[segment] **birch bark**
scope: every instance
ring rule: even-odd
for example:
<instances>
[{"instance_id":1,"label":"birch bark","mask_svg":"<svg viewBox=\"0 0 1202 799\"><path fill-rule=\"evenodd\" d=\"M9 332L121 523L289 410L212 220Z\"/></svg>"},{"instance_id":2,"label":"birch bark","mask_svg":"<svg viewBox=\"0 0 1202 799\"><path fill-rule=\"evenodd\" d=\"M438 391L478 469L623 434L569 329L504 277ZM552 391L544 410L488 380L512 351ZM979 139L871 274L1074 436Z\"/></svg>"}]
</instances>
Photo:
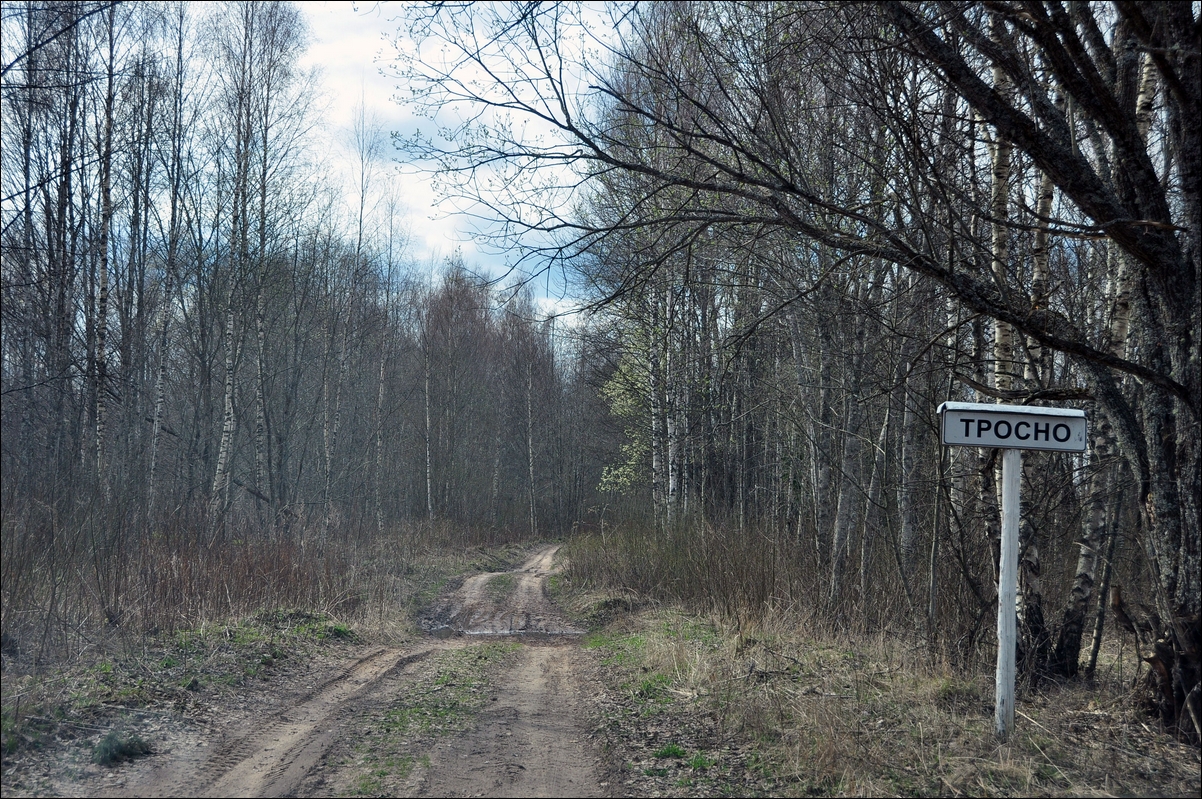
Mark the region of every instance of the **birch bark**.
<instances>
[{"instance_id":1,"label":"birch bark","mask_svg":"<svg viewBox=\"0 0 1202 799\"><path fill-rule=\"evenodd\" d=\"M1115 443L1112 425L1105 414L1100 414L1092 426L1090 461L1093 466L1087 490L1087 507L1072 588L1061 615L1061 622L1051 663L1054 672L1070 678L1078 675L1081 645L1087 611L1104 550L1113 551L1113 541L1108 546L1107 540L1115 534L1107 525L1114 512L1108 508L1123 492L1115 487ZM1117 357L1126 358L1131 318L1131 272L1128 258L1111 245L1108 249L1110 288L1110 324L1108 332L1110 351ZM1146 139L1150 127L1152 106L1157 89L1155 68L1150 56L1145 54L1136 103L1136 118L1140 135ZM1100 638L1105 606L1099 603L1095 623L1095 638ZM1091 652L1091 662L1097 656Z\"/></svg>"},{"instance_id":2,"label":"birch bark","mask_svg":"<svg viewBox=\"0 0 1202 799\"><path fill-rule=\"evenodd\" d=\"M113 153L113 121L115 94L115 51L116 5L109 7L107 30L108 54L106 64L106 84L101 152L101 218L98 251L99 260L98 275L99 286L96 316L95 373L96 384L95 403L96 478L104 496L108 499L110 486L106 455L107 391L107 347L109 288L109 249L113 212L111 185Z\"/></svg>"}]
</instances>

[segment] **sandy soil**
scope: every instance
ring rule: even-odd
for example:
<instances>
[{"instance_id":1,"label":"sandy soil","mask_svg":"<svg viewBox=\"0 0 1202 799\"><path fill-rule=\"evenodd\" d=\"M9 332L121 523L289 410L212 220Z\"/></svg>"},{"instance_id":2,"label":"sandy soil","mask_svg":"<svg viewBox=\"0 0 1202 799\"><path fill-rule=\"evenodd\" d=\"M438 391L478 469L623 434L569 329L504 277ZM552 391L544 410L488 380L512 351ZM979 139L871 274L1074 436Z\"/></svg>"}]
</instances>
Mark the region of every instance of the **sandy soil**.
<instances>
[{"instance_id":1,"label":"sandy soil","mask_svg":"<svg viewBox=\"0 0 1202 799\"><path fill-rule=\"evenodd\" d=\"M377 649L328 677L318 677L321 683L275 687L279 703L230 711L224 722L219 720L210 731L198 730L183 734L166 747L160 745L155 756L124 765L119 770L125 778L95 795L106 796L195 796L200 797L293 795L305 776L315 767L339 735L351 733L360 697L390 674L403 679L406 667L423 659L433 648L427 645L410 650Z\"/></svg>"},{"instance_id":2,"label":"sandy soil","mask_svg":"<svg viewBox=\"0 0 1202 799\"><path fill-rule=\"evenodd\" d=\"M44 723L3 759L2 798L54 796L632 796L757 796L841 793L995 795L1198 795L1197 751L1150 728L1126 694L1065 685L1024 699L1025 740L997 749L991 734L992 711L970 681L924 676L847 644L785 638L769 647L751 639L744 650L705 625L670 612L612 617L596 647L586 648L544 593L556 550L548 546L514 570L474 576L449 589L418 621L425 632L405 645L384 646L341 634L317 639L308 633L268 647L262 626L237 647L220 641L240 628L226 628L184 665L165 666L162 648L131 654L107 682L98 677L103 660L84 664L51 683L60 695L78 688L92 713L74 712L57 720L28 715ZM152 754L107 767L91 763L93 748L109 731L134 733L152 746ZM705 682L669 681L668 657L701 675ZM123 706L121 689L136 684L136 701ZM6 700L23 685L15 679L4 686ZM949 684L969 698L944 699ZM301 629L290 613L278 629ZM852 704L853 687L865 697Z\"/></svg>"},{"instance_id":3,"label":"sandy soil","mask_svg":"<svg viewBox=\"0 0 1202 799\"><path fill-rule=\"evenodd\" d=\"M431 767L417 793L424 796L571 797L603 796L598 771L581 725L580 702L574 680L574 651L569 647L525 646L504 681L497 684L499 700L479 716L477 726L465 736L443 740L430 752Z\"/></svg>"},{"instance_id":4,"label":"sandy soil","mask_svg":"<svg viewBox=\"0 0 1202 799\"><path fill-rule=\"evenodd\" d=\"M369 722L431 668L438 655L503 640L522 641L489 686L490 699L463 730L426 739L409 759L420 763L402 786L391 786L390 792L415 796L600 796L604 790L598 758L591 749L576 670L582 662L575 631L556 611L544 593L556 547L542 548L512 573L476 575L442 598L421 621L430 634L409 647L360 650L354 660L316 664L311 670L273 681L271 688L212 709L207 724L161 722L154 731L155 754L107 770L79 762L62 769L62 777L49 775L36 792L78 796L324 796L351 793L363 766L353 755L371 733Z\"/></svg>"},{"instance_id":5,"label":"sandy soil","mask_svg":"<svg viewBox=\"0 0 1202 799\"><path fill-rule=\"evenodd\" d=\"M421 626L437 637L445 638L451 635L485 636L510 634L556 636L582 634L583 630L572 628L546 598L546 580L553 570L553 561L557 546L548 546L536 552L516 570L506 573L506 578L499 582L497 573L480 574L467 578L459 589L445 596L420 618Z\"/></svg>"}]
</instances>

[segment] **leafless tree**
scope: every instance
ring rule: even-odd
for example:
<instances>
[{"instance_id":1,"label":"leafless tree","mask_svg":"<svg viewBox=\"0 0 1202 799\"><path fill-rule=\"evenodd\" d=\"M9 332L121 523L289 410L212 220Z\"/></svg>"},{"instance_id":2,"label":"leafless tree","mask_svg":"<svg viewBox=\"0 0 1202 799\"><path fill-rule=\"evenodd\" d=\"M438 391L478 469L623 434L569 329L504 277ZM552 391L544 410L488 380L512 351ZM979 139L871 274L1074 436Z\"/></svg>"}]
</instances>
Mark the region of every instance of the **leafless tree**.
<instances>
[{"instance_id":1,"label":"leafless tree","mask_svg":"<svg viewBox=\"0 0 1202 799\"><path fill-rule=\"evenodd\" d=\"M459 121L406 141L408 153L435 168L450 193L501 216L504 236L526 242L528 263L567 269L584 260L599 275L596 308L609 307L648 292L714 239L757 250L779 232L794 250L818 252L818 285L826 291L873 263L897 265L965 309L971 346L946 353L958 382L941 390L919 414L929 422L936 401L966 395L1023 403L1082 398L1096 403L1137 483L1143 542L1167 642L1157 655L1174 673L1169 721L1185 713L1184 697L1199 679L1192 641L1199 609L1198 448L1198 134L1199 72L1194 11L1185 5L1010 3L957 5L891 2L837 7L815 4L615 5L607 16L563 4L489 6L456 13L437 5L411 10L411 34L420 46L397 66L437 125L456 108ZM860 404L825 418L835 373L820 357L815 474L822 476L823 451L846 483L816 478L818 504L836 517L815 524L820 557L831 557L831 587L838 585L851 515L840 515L844 488L862 480ZM745 352L779 318L797 314L796 298L747 304L762 281L737 275L736 261L726 255L735 292L726 308ZM650 381L646 449L653 496L663 495L662 464L671 445L659 403L674 391ZM1024 613L1030 625L1041 610L1040 557L1047 535L1032 527L1025 541ZM1124 269L1111 296L1082 275L1100 273L1109 256ZM978 513L988 520L994 495L989 460L979 470ZM655 303L642 316L660 342L670 340ZM1118 352L1101 317L1116 318L1130 346ZM864 284L843 282L842 295L872 309ZM965 581L982 604L992 600L966 564ZM1161 92L1143 77L1139 52L1148 52ZM796 327L823 330L830 303ZM803 285L789 258L782 258L783 284ZM858 395L854 377L839 394L850 402ZM649 382L661 368L653 339ZM914 533L899 548L907 561Z\"/></svg>"}]
</instances>

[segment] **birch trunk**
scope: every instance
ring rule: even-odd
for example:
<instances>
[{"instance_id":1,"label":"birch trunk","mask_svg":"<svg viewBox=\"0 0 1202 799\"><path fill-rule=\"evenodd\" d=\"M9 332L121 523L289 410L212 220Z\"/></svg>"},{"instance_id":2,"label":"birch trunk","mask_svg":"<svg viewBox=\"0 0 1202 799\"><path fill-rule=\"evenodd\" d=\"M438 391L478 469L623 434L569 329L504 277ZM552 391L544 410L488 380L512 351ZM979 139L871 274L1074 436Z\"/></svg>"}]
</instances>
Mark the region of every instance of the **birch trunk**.
<instances>
[{"instance_id":1,"label":"birch trunk","mask_svg":"<svg viewBox=\"0 0 1202 799\"><path fill-rule=\"evenodd\" d=\"M96 383L95 410L96 476L104 496L108 497L110 483L106 461L106 451L107 321L109 297L109 242L113 208L111 193L113 118L115 94L115 18L116 6L110 6L107 25L108 53L101 159L101 214L98 275L99 285L96 319L95 374Z\"/></svg>"},{"instance_id":2,"label":"birch trunk","mask_svg":"<svg viewBox=\"0 0 1202 799\"><path fill-rule=\"evenodd\" d=\"M266 346L265 312L262 283L265 279L264 270L260 268L259 283L256 293L255 324L256 330L255 418L254 441L255 463L255 489L259 496L268 498L268 512L274 504L272 498L272 484L269 471L269 449L266 406L266 376L265 372Z\"/></svg>"},{"instance_id":3,"label":"birch trunk","mask_svg":"<svg viewBox=\"0 0 1202 799\"><path fill-rule=\"evenodd\" d=\"M1106 524L1109 531L1106 553L1102 561L1103 574L1095 603L1095 614L1090 653L1085 672L1086 679L1092 679L1095 673L1098 654L1100 650L1105 624L1106 601L1113 569L1116 547L1119 536L1115 534L1113 529L1118 517L1118 509L1123 506L1126 493L1121 480L1116 488L1115 496L1107 509Z\"/></svg>"},{"instance_id":4,"label":"birch trunk","mask_svg":"<svg viewBox=\"0 0 1202 799\"><path fill-rule=\"evenodd\" d=\"M264 91L264 103L260 133L260 155L258 229L258 275L256 283L255 318L256 336L255 417L254 444L255 460L255 488L259 495L268 497L269 512L273 504L269 457L269 438L266 402L266 335L264 293L267 276L267 232L268 152L268 135L270 114L271 88L269 82Z\"/></svg>"},{"instance_id":5,"label":"birch trunk","mask_svg":"<svg viewBox=\"0 0 1202 799\"><path fill-rule=\"evenodd\" d=\"M1054 196L1054 185L1050 175L1044 171L1041 177L1036 209L1037 221L1032 250L1032 280L1030 296L1032 308L1036 310L1046 308L1049 288L1049 226L1046 221L1051 215ZM1052 383L1050 352L1045 351L1037 340L1031 339L1028 344L1029 357L1025 367L1026 383L1032 388L1046 388Z\"/></svg>"},{"instance_id":6,"label":"birch trunk","mask_svg":"<svg viewBox=\"0 0 1202 799\"><path fill-rule=\"evenodd\" d=\"M838 498L832 496L833 486L833 453L834 437L832 428L833 412L831 405L832 383L833 379L832 364L835 356L832 336L827 321L818 319L820 347L819 358L819 408L816 420L811 414L811 440L813 448L815 526L814 536L816 554L820 567L829 563L829 549L828 544L832 530L832 510Z\"/></svg>"},{"instance_id":7,"label":"birch trunk","mask_svg":"<svg viewBox=\"0 0 1202 799\"><path fill-rule=\"evenodd\" d=\"M857 393L848 398L847 418L847 429L843 437L841 483L833 528L829 598L832 603L837 602L841 595L848 548L851 531L859 524L859 513L862 506L862 499L858 494L861 484L861 441L859 429L862 417L862 408Z\"/></svg>"},{"instance_id":8,"label":"birch trunk","mask_svg":"<svg viewBox=\"0 0 1202 799\"><path fill-rule=\"evenodd\" d=\"M665 520L669 527L675 523L679 506L681 449L680 444L679 404L678 397L681 381L680 376L676 374L679 355L673 357L676 352L675 347L669 345L665 359L665 420L667 488L665 503ZM669 323L668 330L673 327Z\"/></svg>"},{"instance_id":9,"label":"birch trunk","mask_svg":"<svg viewBox=\"0 0 1202 799\"><path fill-rule=\"evenodd\" d=\"M502 445L502 414L498 412L493 439L492 454L493 454L492 475L490 485L490 508L491 526L494 532L500 528L500 480ZM503 399L497 404L500 408L504 407Z\"/></svg>"},{"instance_id":10,"label":"birch trunk","mask_svg":"<svg viewBox=\"0 0 1202 799\"><path fill-rule=\"evenodd\" d=\"M383 454L383 421L386 390L386 371L388 343L387 321L382 336L378 366L375 414L375 456L374 493L377 534L382 536L384 531L384 517L382 497L382 481L384 461ZM391 283L391 268L388 281Z\"/></svg>"},{"instance_id":11,"label":"birch trunk","mask_svg":"<svg viewBox=\"0 0 1202 799\"><path fill-rule=\"evenodd\" d=\"M990 548L993 579L991 585L996 588L1000 564L1000 531L999 488L989 450L977 449L972 473L973 515L982 519L982 532ZM984 362L988 346L986 339L984 322L978 318L972 321L973 346L972 360L975 379L983 384L986 380ZM976 401L985 399L978 391Z\"/></svg>"},{"instance_id":12,"label":"birch trunk","mask_svg":"<svg viewBox=\"0 0 1202 799\"><path fill-rule=\"evenodd\" d=\"M846 367L851 371L847 400L846 427L843 438L841 481L833 531L831 573L829 598L832 603L838 602L842 593L845 567L851 532L859 525L862 506L862 438L860 432L863 415L863 406L860 395L863 357L865 349L866 317L864 313L856 313L852 358ZM873 287L865 287L862 281L856 299L859 305L874 296Z\"/></svg>"},{"instance_id":13,"label":"birch trunk","mask_svg":"<svg viewBox=\"0 0 1202 799\"><path fill-rule=\"evenodd\" d=\"M1070 678L1078 675L1081 645L1087 612L1103 550L1115 534L1108 526L1108 508L1122 492L1120 487L1116 493L1114 466L1111 462L1116 454L1114 432L1104 413L1094 422L1089 462L1094 466L1088 486L1088 511L1084 521L1073 586L1062 613L1061 624L1052 658L1052 668L1057 673ZM1109 341L1111 353L1120 358L1126 357L1131 318L1131 272L1128 258L1113 245L1108 248L1109 276L1111 289ZM1140 134L1146 139L1150 126L1152 105L1156 92L1156 72L1151 57L1145 53L1136 103L1136 120ZM1100 639L1105 607L1099 603L1095 623L1095 638ZM1107 581L1110 565L1107 561L1103 583ZM1091 652L1090 661L1095 662L1096 652ZM1113 539L1108 548L1113 551Z\"/></svg>"},{"instance_id":14,"label":"birch trunk","mask_svg":"<svg viewBox=\"0 0 1202 799\"><path fill-rule=\"evenodd\" d=\"M1020 551L1018 608L1021 626L1020 652L1026 673L1037 676L1048 667L1050 642L1042 607L1041 559L1037 532L1027 519L1020 521L1020 537L1023 543ZM1047 172L1041 174L1037 205L1037 226L1034 236L1032 258L1032 278L1030 301L1033 308L1043 308L1047 302L1049 271L1049 233L1046 219L1050 217L1054 197L1053 184ZM1025 362L1024 377L1028 389L1035 390L1043 387L1051 382L1049 353L1045 352L1036 341L1028 347L1029 357ZM1046 459L1030 452L1023 460L1024 481L1031 486L1039 479L1036 473L1041 465L1046 465Z\"/></svg>"},{"instance_id":15,"label":"birch trunk","mask_svg":"<svg viewBox=\"0 0 1202 799\"><path fill-rule=\"evenodd\" d=\"M147 517L150 524L155 525L157 478L157 460L165 398L165 386L168 352L168 329L172 302L173 282L176 270L180 235L179 205L181 189L183 117L184 71L183 6L176 10L179 15L176 32L176 59L172 101L172 113L170 133L171 151L168 169L170 184L168 234L162 307L159 326L159 364L155 380L153 421L150 445L147 502Z\"/></svg>"},{"instance_id":16,"label":"birch trunk","mask_svg":"<svg viewBox=\"0 0 1202 799\"><path fill-rule=\"evenodd\" d=\"M650 325L648 331L648 397L651 423L650 438L652 481L652 499L655 526L659 531L664 520L665 497L663 415L661 357L660 349L661 321L659 302L652 290L648 299Z\"/></svg>"},{"instance_id":17,"label":"birch trunk","mask_svg":"<svg viewBox=\"0 0 1202 799\"><path fill-rule=\"evenodd\" d=\"M225 332L224 336L225 366L222 431L209 506L209 546L224 532L226 515L231 503L230 487L236 419L234 405L235 375L241 349L235 340L235 308L237 287L246 274L248 258L248 248L251 130L251 89L254 63L252 50L253 28L246 15L254 12L246 6L242 10L243 24L236 34L239 38L236 44L232 43L227 68L233 70L230 80L233 93L231 97L234 130L232 191L229 231L229 252L232 263L227 285Z\"/></svg>"},{"instance_id":18,"label":"birch trunk","mask_svg":"<svg viewBox=\"0 0 1202 799\"><path fill-rule=\"evenodd\" d=\"M807 384L803 357L805 350L801 335L797 313L791 310L786 313L789 326L791 351L795 371L796 391L802 396ZM800 497L807 492L799 491L795 508L796 520L795 536L800 546L805 527L805 516L818 504L812 500L808 505ZM794 472L799 475L805 472L803 458L799 455L794 458ZM813 438L811 434L808 442L813 453ZM811 474L811 486L817 482ZM811 470L815 461L811 457L810 464ZM800 483L802 479L800 476L793 481Z\"/></svg>"},{"instance_id":19,"label":"birch trunk","mask_svg":"<svg viewBox=\"0 0 1202 799\"><path fill-rule=\"evenodd\" d=\"M1093 425L1090 443L1090 462L1093 468L1087 488L1088 508L1084 521L1073 586L1062 613L1060 628L1052 658L1052 668L1057 673L1070 678L1077 676L1086 613L1095 582L1102 549L1114 534L1108 527L1108 508L1116 499L1113 465L1109 463L1115 454L1113 429L1105 414L1099 414ZM1127 277L1120 258L1119 274L1112 282L1111 321L1110 339L1112 352L1119 357L1125 357L1127 332L1130 322L1130 287L1123 287ZM1097 624L1101 624L1104 611L1098 610ZM1122 494L1120 485L1118 495Z\"/></svg>"},{"instance_id":20,"label":"birch trunk","mask_svg":"<svg viewBox=\"0 0 1202 799\"><path fill-rule=\"evenodd\" d=\"M323 520L322 537L323 542L327 540L333 517L332 497L334 466L341 424L341 402L347 367L348 331L350 326L349 320L343 326L342 337L338 352L338 360L332 407L327 407L326 428L326 456L325 460L324 501L325 512Z\"/></svg>"},{"instance_id":21,"label":"birch trunk","mask_svg":"<svg viewBox=\"0 0 1202 799\"><path fill-rule=\"evenodd\" d=\"M168 353L167 349L168 337L168 314L164 312L160 324L159 337L159 364L155 380L153 417L148 470L147 505L147 519L151 525L155 525L157 481L157 460L165 401L165 384ZM172 247L169 243L168 266L168 277L165 282L165 292L168 297L171 291L170 272L173 259L171 252Z\"/></svg>"},{"instance_id":22,"label":"birch trunk","mask_svg":"<svg viewBox=\"0 0 1202 799\"><path fill-rule=\"evenodd\" d=\"M432 528L434 520L434 510L432 488L433 469L432 464L432 431L431 408L431 368L429 347L431 343L427 342L423 360L424 374L425 443L425 471L427 520Z\"/></svg>"},{"instance_id":23,"label":"birch trunk","mask_svg":"<svg viewBox=\"0 0 1202 799\"><path fill-rule=\"evenodd\" d=\"M939 500L939 488L937 483L933 500L934 508L934 516L928 567L928 597L926 617L928 636L933 651L937 638L939 563L939 546L942 510L942 504ZM941 473L944 465L940 462Z\"/></svg>"},{"instance_id":24,"label":"birch trunk","mask_svg":"<svg viewBox=\"0 0 1202 799\"><path fill-rule=\"evenodd\" d=\"M992 217L991 228L991 269L997 285L1006 285L1009 252L1008 201L1012 148L1011 144L999 134L994 134L990 212ZM1012 344L1013 330L1009 324L999 320L994 321L994 387L1000 392L1010 392L1013 387L1012 367L1013 348ZM1008 93L1009 80L1000 68L994 68L995 89L1004 96Z\"/></svg>"},{"instance_id":25,"label":"birch trunk","mask_svg":"<svg viewBox=\"0 0 1202 799\"><path fill-rule=\"evenodd\" d=\"M529 513L530 533L533 538L537 535L535 469L533 434L533 398L532 363L528 361L527 366L526 407L526 435L528 470L529 500Z\"/></svg>"},{"instance_id":26,"label":"birch trunk","mask_svg":"<svg viewBox=\"0 0 1202 799\"><path fill-rule=\"evenodd\" d=\"M236 418L234 410L234 396L236 357L234 310L232 296L227 306L224 342L225 346L225 367L222 432L209 505L209 547L224 533L225 516L230 503L230 477L233 439L236 426Z\"/></svg>"},{"instance_id":27,"label":"birch trunk","mask_svg":"<svg viewBox=\"0 0 1202 799\"><path fill-rule=\"evenodd\" d=\"M860 599L866 614L868 609L869 575L872 553L873 538L882 499L882 488L886 478L884 473L886 448L888 444L892 409L891 404L887 404L874 451L873 464L865 503L864 518L864 531L861 541L859 576Z\"/></svg>"},{"instance_id":28,"label":"birch trunk","mask_svg":"<svg viewBox=\"0 0 1202 799\"><path fill-rule=\"evenodd\" d=\"M915 494L918 423L914 402L910 395L910 374L908 370L901 386L902 418L900 464L901 473L897 491L898 513L900 518L899 547L900 568L908 575L914 562L918 524ZM908 369L912 350L912 341L906 338L902 347L902 368Z\"/></svg>"},{"instance_id":29,"label":"birch trunk","mask_svg":"<svg viewBox=\"0 0 1202 799\"><path fill-rule=\"evenodd\" d=\"M28 91L18 108L21 135L22 209L22 234L19 283L33 286L35 270L33 254L34 226L34 189L32 173L33 158L35 95ZM27 491L33 477L32 459L34 451L30 437L32 429L33 398L30 391L24 391L21 398L20 442L16 447L21 454L19 469L22 488ZM23 386L34 385L34 337L31 330L23 328L16 331L17 345L20 356L20 372ZM26 16L24 49L29 55L24 66L23 78L27 84L32 85L41 64L35 52L34 15L34 4L26 4ZM0 335L7 332L7 327Z\"/></svg>"}]
</instances>

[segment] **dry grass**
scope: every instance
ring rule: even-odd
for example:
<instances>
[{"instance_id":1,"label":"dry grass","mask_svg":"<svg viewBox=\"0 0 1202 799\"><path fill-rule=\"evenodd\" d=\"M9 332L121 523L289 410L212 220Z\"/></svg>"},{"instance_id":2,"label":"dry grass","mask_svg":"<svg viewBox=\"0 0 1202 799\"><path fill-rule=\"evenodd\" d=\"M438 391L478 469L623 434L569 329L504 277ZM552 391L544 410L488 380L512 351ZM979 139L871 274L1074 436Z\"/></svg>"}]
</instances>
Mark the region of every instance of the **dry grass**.
<instances>
[{"instance_id":1,"label":"dry grass","mask_svg":"<svg viewBox=\"0 0 1202 799\"><path fill-rule=\"evenodd\" d=\"M479 532L448 525L415 524L396 527L379 536L352 529L336 530L323 540L313 529L267 535L251 526L206 543L195 525L155 534L123 528L124 522L109 518L109 526L118 530L107 542L94 540L86 527L66 531L53 527L32 532L21 525L4 525L2 650L5 664L35 664L50 666L96 649L98 640L135 647L142 638L205 625L220 625L265 611L296 608L352 623L373 632L387 632L389 627L407 625L413 605L431 599L448 573L469 569L475 559L480 567L495 565L495 555L484 556ZM31 546L30 541L45 538L46 546Z\"/></svg>"},{"instance_id":2,"label":"dry grass","mask_svg":"<svg viewBox=\"0 0 1202 799\"><path fill-rule=\"evenodd\" d=\"M995 638L981 602L941 584L939 616L930 630L921 605L908 609L893 563L873 566L872 596L853 595L833 603L823 590L825 572L797 544L754 531L725 531L702 523L668 530L628 527L574 540L562 551L569 563L561 585L565 601L583 622L607 631L598 642L608 664L633 670L611 679L613 689L627 691L637 703L644 686L658 686L656 696L673 699L674 707L656 705L655 714L675 714L673 722L618 736L615 745L634 753L637 739L672 729L694 729L693 747L717 746L727 753L728 785L710 775L680 777L679 785L661 768L642 768L660 782L643 791L691 795L695 785L708 780L711 792L816 795L1199 795L1199 749L1179 743L1141 710L1132 687L1140 666L1130 641L1107 640L1093 684L1044 682L1035 690L1019 685L1017 731L1004 746L993 735ZM729 742L686 720L708 714L717 718ZM637 752L621 768L641 779ZM615 710L602 714L620 729L627 715ZM761 767L769 782L761 785L746 774Z\"/></svg>"},{"instance_id":3,"label":"dry grass","mask_svg":"<svg viewBox=\"0 0 1202 799\"><path fill-rule=\"evenodd\" d=\"M471 543L462 531L417 527L393 530L388 536L368 541L332 540L320 548L276 540L231 540L212 547L193 547L156 540L144 542L127 562L113 565L109 573L121 579L119 616L107 621L99 595L86 578L70 586L30 583L19 608L6 596L6 622L0 659L0 755L38 747L73 730L90 731L110 716L109 709L149 706L173 697L180 708L187 707L201 687L227 688L288 663L302 659L322 641L363 636L381 643L400 643L416 634L413 610L431 601L454 575L493 569L520 556L524 550L513 544L489 552ZM71 568L79 574L88 565L77 563Z\"/></svg>"},{"instance_id":4,"label":"dry grass","mask_svg":"<svg viewBox=\"0 0 1202 799\"><path fill-rule=\"evenodd\" d=\"M659 697L673 706L656 709L674 717L668 728L689 729L688 718L717 717L722 733L710 738L710 747L730 735L716 768L705 774L645 788L680 795L746 792L747 786L722 781L753 763L763 770L766 781L753 788L777 795L903 796L908 795L1032 796L1197 795L1202 786L1198 749L1175 742L1136 708L1128 687L1135 661L1119 662L1117 647L1108 650L1096 684L1045 685L1039 691L1020 693L1015 736L1000 745L993 736L993 671L965 675L929 662L924 648L891 635L849 638L810 635L793 620L781 617L737 630L715 618L702 618L662 608L644 611L594 640L613 671L613 688L626 691L637 703L639 686L663 682ZM657 734L650 728L629 733L630 740ZM624 716L632 724L650 724L635 713ZM689 744L703 750L707 739L694 737ZM589 597L576 596L577 605L588 604Z\"/></svg>"}]
</instances>

